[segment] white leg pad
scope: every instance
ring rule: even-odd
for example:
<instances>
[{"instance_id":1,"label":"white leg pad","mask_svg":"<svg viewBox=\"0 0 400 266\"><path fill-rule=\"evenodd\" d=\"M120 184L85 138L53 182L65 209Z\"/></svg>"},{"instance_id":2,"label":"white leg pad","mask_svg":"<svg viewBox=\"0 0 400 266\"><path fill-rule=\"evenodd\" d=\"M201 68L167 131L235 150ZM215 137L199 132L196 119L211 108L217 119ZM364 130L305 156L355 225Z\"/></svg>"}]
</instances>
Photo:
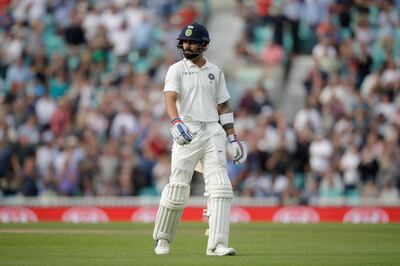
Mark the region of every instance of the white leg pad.
<instances>
[{"instance_id":1,"label":"white leg pad","mask_svg":"<svg viewBox=\"0 0 400 266\"><path fill-rule=\"evenodd\" d=\"M205 212L205 215L208 216L209 227L208 232L208 241L207 250L213 251L219 243L223 245L223 246L228 247L229 236L230 214L231 202L233 198L232 186L226 173L226 170L215 172L208 177L209 183L207 186L206 193L209 197L208 202L208 208Z\"/></svg>"},{"instance_id":2,"label":"white leg pad","mask_svg":"<svg viewBox=\"0 0 400 266\"><path fill-rule=\"evenodd\" d=\"M179 224L184 208L188 200L190 192L190 186L186 184L174 183L176 184L168 184L164 189L161 196L160 205L157 213L153 235L153 240L164 239L168 240L170 244L174 238L178 224Z\"/></svg>"}]
</instances>

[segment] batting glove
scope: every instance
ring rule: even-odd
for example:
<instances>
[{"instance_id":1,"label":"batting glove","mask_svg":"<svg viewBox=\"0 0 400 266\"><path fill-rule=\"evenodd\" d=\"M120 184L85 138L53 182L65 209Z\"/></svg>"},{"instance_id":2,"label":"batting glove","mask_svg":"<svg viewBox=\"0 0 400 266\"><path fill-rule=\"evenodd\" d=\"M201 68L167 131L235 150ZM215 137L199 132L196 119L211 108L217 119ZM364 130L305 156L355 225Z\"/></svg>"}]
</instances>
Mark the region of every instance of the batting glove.
<instances>
[{"instance_id":1,"label":"batting glove","mask_svg":"<svg viewBox=\"0 0 400 266\"><path fill-rule=\"evenodd\" d=\"M171 126L171 131L174 141L178 143L180 145L186 145L190 143L192 141L193 137L186 126L180 118L174 118L170 123L172 127Z\"/></svg>"},{"instance_id":2,"label":"batting glove","mask_svg":"<svg viewBox=\"0 0 400 266\"><path fill-rule=\"evenodd\" d=\"M239 141L237 139L236 135L229 135L228 137L233 158L234 164L239 164L244 162L247 158L247 146L245 142Z\"/></svg>"}]
</instances>

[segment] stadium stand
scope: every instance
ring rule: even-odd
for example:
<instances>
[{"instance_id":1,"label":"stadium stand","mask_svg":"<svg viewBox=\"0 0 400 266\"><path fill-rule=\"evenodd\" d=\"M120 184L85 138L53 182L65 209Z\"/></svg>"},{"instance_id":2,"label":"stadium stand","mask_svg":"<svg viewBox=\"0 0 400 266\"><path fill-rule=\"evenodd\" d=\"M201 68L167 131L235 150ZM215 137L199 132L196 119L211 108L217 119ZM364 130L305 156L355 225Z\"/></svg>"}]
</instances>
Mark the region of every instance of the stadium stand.
<instances>
[{"instance_id":1,"label":"stadium stand","mask_svg":"<svg viewBox=\"0 0 400 266\"><path fill-rule=\"evenodd\" d=\"M204 23L210 28L212 43L207 55L224 67L235 110L238 135L249 143L249 160L243 165L229 164L229 173L237 196L262 198L275 197L283 204L337 202L344 199L352 203L368 197L386 205L400 200L400 0L379 1L301 0L176 1L172 0L54 1L13 0L0 5L0 198L22 196L45 197L69 196L131 196L158 195L168 180L171 142L168 119L165 115L162 91L165 74L169 65L179 59L175 46L180 27L195 20ZM201 179L195 176L192 195L202 194Z\"/></svg>"}]
</instances>

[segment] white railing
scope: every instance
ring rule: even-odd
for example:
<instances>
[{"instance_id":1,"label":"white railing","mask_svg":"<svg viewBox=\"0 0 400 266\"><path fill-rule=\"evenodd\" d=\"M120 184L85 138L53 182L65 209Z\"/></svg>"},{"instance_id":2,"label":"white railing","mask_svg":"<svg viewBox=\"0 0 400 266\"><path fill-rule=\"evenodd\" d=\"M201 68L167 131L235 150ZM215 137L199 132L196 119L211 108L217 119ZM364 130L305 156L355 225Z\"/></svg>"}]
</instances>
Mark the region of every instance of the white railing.
<instances>
[{"instance_id":1,"label":"white railing","mask_svg":"<svg viewBox=\"0 0 400 266\"><path fill-rule=\"evenodd\" d=\"M122 197L33 197L31 198L19 196L9 197L0 198L0 206L34 206L38 207L83 206L116 206L120 207L125 206L157 206L159 202L160 196ZM376 198L347 198L343 197L331 198L327 198L313 197L308 201L308 205L317 206L378 206L400 206L400 199L388 201L383 201ZM233 206L268 206L291 205L297 205L300 203L296 201L281 202L277 197L256 198L240 197L235 197L233 201ZM199 196L193 196L189 198L188 206L205 206L208 198Z\"/></svg>"}]
</instances>

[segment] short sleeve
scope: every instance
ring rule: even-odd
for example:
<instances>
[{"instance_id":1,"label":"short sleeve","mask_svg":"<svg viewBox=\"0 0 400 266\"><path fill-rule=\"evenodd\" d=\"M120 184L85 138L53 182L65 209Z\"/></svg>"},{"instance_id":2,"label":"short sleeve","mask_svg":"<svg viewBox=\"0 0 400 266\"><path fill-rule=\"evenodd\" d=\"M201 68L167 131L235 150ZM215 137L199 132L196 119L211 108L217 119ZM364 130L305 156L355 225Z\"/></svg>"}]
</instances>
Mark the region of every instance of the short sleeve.
<instances>
[{"instance_id":1,"label":"short sleeve","mask_svg":"<svg viewBox=\"0 0 400 266\"><path fill-rule=\"evenodd\" d=\"M222 70L220 70L218 85L217 92L217 104L221 104L221 103L225 102L231 98L227 88L225 79L224 74Z\"/></svg>"},{"instance_id":2,"label":"short sleeve","mask_svg":"<svg viewBox=\"0 0 400 266\"><path fill-rule=\"evenodd\" d=\"M173 65L168 69L165 80L164 88L164 92L167 91L174 91L178 93L179 93L179 77L178 72L175 66L177 65Z\"/></svg>"}]
</instances>

